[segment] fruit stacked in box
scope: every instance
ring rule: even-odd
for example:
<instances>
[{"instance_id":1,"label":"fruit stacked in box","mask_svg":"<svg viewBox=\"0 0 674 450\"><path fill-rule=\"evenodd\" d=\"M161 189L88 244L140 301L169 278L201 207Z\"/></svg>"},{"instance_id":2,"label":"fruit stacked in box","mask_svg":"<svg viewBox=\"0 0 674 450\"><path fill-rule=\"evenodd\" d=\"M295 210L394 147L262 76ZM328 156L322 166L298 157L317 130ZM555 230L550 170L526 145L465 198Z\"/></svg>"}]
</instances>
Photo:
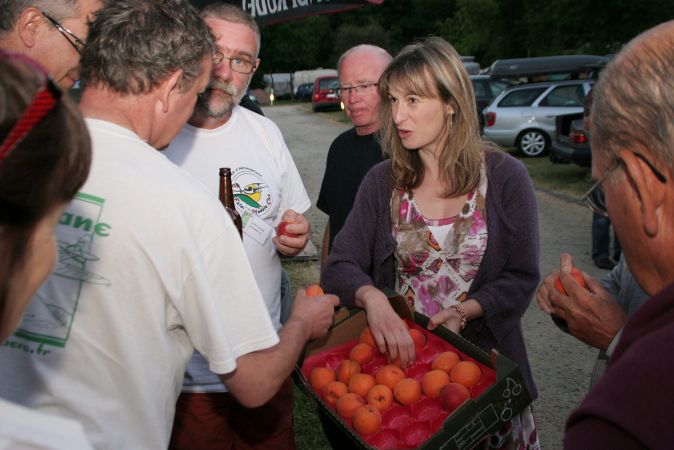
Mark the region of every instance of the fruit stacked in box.
<instances>
[{"instance_id":1,"label":"fruit stacked in box","mask_svg":"<svg viewBox=\"0 0 674 450\"><path fill-rule=\"evenodd\" d=\"M397 449L416 448L439 430L445 419L468 399L477 397L496 382L495 370L478 362L439 337L406 320L411 336L415 343L416 359L414 365L402 369L397 361L391 361L377 350L369 328L365 328L358 338L314 354L305 359L301 370L316 395L348 426L369 446L381 449Z\"/></svg>"}]
</instances>

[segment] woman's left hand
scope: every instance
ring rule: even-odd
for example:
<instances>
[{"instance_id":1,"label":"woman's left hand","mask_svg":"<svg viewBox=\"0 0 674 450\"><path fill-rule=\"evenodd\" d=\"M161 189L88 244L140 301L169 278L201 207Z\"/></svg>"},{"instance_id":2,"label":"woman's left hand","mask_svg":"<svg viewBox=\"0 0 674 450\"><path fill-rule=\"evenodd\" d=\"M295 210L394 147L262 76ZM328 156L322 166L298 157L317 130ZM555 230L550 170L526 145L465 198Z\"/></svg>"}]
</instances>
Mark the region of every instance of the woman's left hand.
<instances>
[{"instance_id":1,"label":"woman's left hand","mask_svg":"<svg viewBox=\"0 0 674 450\"><path fill-rule=\"evenodd\" d=\"M427 326L428 329L431 330L435 329L438 325L443 325L451 331L456 334L460 334L461 319L461 315L456 309L452 308L447 308L437 313L431 317Z\"/></svg>"}]
</instances>

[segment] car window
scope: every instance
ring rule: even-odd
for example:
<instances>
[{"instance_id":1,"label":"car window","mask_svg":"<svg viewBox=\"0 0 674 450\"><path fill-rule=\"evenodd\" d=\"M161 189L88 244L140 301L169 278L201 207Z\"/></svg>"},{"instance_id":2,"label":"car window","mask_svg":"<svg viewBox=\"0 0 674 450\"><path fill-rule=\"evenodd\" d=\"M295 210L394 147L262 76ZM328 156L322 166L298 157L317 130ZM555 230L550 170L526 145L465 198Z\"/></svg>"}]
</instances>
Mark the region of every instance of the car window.
<instances>
[{"instance_id":1,"label":"car window","mask_svg":"<svg viewBox=\"0 0 674 450\"><path fill-rule=\"evenodd\" d=\"M491 95L487 90L487 88L483 82L478 80L473 80L473 85L475 96L480 97L490 97Z\"/></svg>"},{"instance_id":2,"label":"car window","mask_svg":"<svg viewBox=\"0 0 674 450\"><path fill-rule=\"evenodd\" d=\"M336 89L339 85L339 79L337 78L327 78L319 80L319 88L322 89Z\"/></svg>"},{"instance_id":3,"label":"car window","mask_svg":"<svg viewBox=\"0 0 674 450\"><path fill-rule=\"evenodd\" d=\"M547 88L542 86L541 88L516 90L505 95L498 105L500 107L515 107L530 106Z\"/></svg>"},{"instance_id":4,"label":"car window","mask_svg":"<svg viewBox=\"0 0 674 450\"><path fill-rule=\"evenodd\" d=\"M579 84L580 85L559 86L550 91L550 93L540 102L539 106L564 107L582 107L584 96L583 86Z\"/></svg>"},{"instance_id":5,"label":"car window","mask_svg":"<svg viewBox=\"0 0 674 450\"><path fill-rule=\"evenodd\" d=\"M509 86L509 84L505 82L499 81L492 81L489 83L489 87L491 91L491 92L494 97L501 93L505 88Z\"/></svg>"}]
</instances>

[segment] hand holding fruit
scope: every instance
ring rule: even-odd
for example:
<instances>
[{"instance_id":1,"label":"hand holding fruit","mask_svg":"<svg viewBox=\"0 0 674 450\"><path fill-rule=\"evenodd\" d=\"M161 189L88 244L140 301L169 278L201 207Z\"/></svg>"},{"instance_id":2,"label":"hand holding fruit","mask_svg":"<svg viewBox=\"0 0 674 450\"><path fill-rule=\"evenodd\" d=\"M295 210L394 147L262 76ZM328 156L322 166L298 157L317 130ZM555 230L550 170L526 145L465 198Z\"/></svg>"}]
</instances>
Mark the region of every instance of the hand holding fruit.
<instances>
[{"instance_id":1,"label":"hand holding fruit","mask_svg":"<svg viewBox=\"0 0 674 450\"><path fill-rule=\"evenodd\" d=\"M310 224L304 216L292 210L287 210L283 215L281 221L276 229L276 236L271 239L279 252L287 256L294 256L301 252L305 247L310 237L309 235L311 230Z\"/></svg>"},{"instance_id":2,"label":"hand holding fruit","mask_svg":"<svg viewBox=\"0 0 674 450\"><path fill-rule=\"evenodd\" d=\"M328 294L315 295L309 296L304 289L299 289L292 306L292 311L288 322L302 322L301 329L310 331L309 339L315 339L324 336L332 324L334 313L334 308L339 305L339 300L337 296Z\"/></svg>"},{"instance_id":3,"label":"hand holding fruit","mask_svg":"<svg viewBox=\"0 0 674 450\"><path fill-rule=\"evenodd\" d=\"M544 312L557 316L566 321L570 333L582 341L597 348L605 350L626 321L627 316L614 299L595 278L583 275L584 287L573 279L571 256L567 254L562 254L562 273L554 272L547 276L537 293L537 300ZM554 286L559 276L567 294L560 293Z\"/></svg>"},{"instance_id":4,"label":"hand holding fruit","mask_svg":"<svg viewBox=\"0 0 674 450\"><path fill-rule=\"evenodd\" d=\"M566 297L571 295L578 294L578 286L587 289L587 285L584 274L573 265L573 260L571 254L563 253L560 257L560 270L554 270L548 274L540 285L536 293L536 299L542 311L549 315L553 313L550 297L560 295ZM563 283L569 288L568 292ZM564 283L561 279L564 278Z\"/></svg>"},{"instance_id":5,"label":"hand holding fruit","mask_svg":"<svg viewBox=\"0 0 674 450\"><path fill-rule=\"evenodd\" d=\"M366 310L368 323L373 337L380 353L388 355L390 361L399 360L402 367L406 367L414 363L415 357L415 347L414 342L405 323L393 309L386 295L381 291L372 286L367 285L359 288L356 294L356 304Z\"/></svg>"}]
</instances>

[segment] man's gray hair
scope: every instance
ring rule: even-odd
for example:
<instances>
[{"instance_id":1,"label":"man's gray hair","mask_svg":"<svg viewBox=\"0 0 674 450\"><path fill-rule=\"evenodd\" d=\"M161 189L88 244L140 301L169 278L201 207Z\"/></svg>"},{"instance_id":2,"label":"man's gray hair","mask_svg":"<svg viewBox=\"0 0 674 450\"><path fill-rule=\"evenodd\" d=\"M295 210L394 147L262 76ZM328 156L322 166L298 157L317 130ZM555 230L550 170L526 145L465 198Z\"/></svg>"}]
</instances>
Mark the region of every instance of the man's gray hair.
<instances>
[{"instance_id":1,"label":"man's gray hair","mask_svg":"<svg viewBox=\"0 0 674 450\"><path fill-rule=\"evenodd\" d=\"M186 0L115 0L99 11L90 28L86 46L82 56L80 74L83 87L101 84L116 92L124 94L138 94L150 91L176 70L183 70L180 89L188 89L202 72L204 57L213 53L214 47L212 35L194 7Z\"/></svg>"},{"instance_id":2,"label":"man's gray hair","mask_svg":"<svg viewBox=\"0 0 674 450\"><path fill-rule=\"evenodd\" d=\"M649 30L638 36L625 46L603 71L595 87L591 123L593 151L600 149L597 155L604 159L616 155L620 149L628 149L637 152L645 152L674 169L674 21L669 21Z\"/></svg>"},{"instance_id":3,"label":"man's gray hair","mask_svg":"<svg viewBox=\"0 0 674 450\"><path fill-rule=\"evenodd\" d=\"M0 0L0 35L11 30L14 26L22 12L32 6L60 22L66 19L74 17L78 15L78 0Z\"/></svg>"},{"instance_id":4,"label":"man's gray hair","mask_svg":"<svg viewBox=\"0 0 674 450\"><path fill-rule=\"evenodd\" d=\"M343 53L340 57L337 63L337 69L339 73L342 64L345 58L353 54L360 53L366 53L370 54L374 58L380 58L388 62L392 61L392 57L389 52L382 48L374 45L366 44L362 44L352 47Z\"/></svg>"},{"instance_id":5,"label":"man's gray hair","mask_svg":"<svg viewBox=\"0 0 674 450\"><path fill-rule=\"evenodd\" d=\"M202 9L200 14L203 19L208 17L248 26L256 35L257 47L257 54L255 56L257 59L261 44L261 35L259 27L254 18L249 13L234 5L229 3L218 2L209 4Z\"/></svg>"}]
</instances>

